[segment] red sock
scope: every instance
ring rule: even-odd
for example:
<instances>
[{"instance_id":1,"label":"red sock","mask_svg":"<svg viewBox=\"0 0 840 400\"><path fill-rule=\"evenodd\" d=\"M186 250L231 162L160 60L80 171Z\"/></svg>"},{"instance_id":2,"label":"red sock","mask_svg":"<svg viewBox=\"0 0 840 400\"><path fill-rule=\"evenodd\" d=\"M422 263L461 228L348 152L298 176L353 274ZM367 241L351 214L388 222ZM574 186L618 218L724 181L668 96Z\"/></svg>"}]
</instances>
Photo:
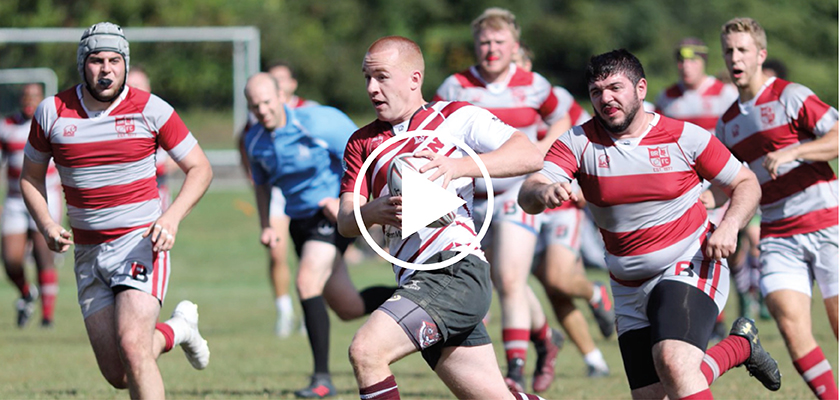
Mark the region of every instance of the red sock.
<instances>
[{"instance_id":1,"label":"red sock","mask_svg":"<svg viewBox=\"0 0 840 400\"><path fill-rule=\"evenodd\" d=\"M53 268L39 271L38 278L41 294L42 316L43 320L52 321L53 319L55 302L58 291L58 278L57 271Z\"/></svg>"},{"instance_id":2,"label":"red sock","mask_svg":"<svg viewBox=\"0 0 840 400\"><path fill-rule=\"evenodd\" d=\"M794 366L809 386L819 399L838 399L838 388L830 365L826 359L820 347L818 346L806 355L799 359L794 361Z\"/></svg>"},{"instance_id":3,"label":"red sock","mask_svg":"<svg viewBox=\"0 0 840 400\"><path fill-rule=\"evenodd\" d=\"M530 331L530 340L535 343L541 342L545 342L549 337L550 333L550 329L547 320L542 327L535 330Z\"/></svg>"},{"instance_id":4,"label":"red sock","mask_svg":"<svg viewBox=\"0 0 840 400\"><path fill-rule=\"evenodd\" d=\"M707 388L707 389L695 393L681 398L680 400L701 400L712 399L714 398L710 389L711 388Z\"/></svg>"},{"instance_id":5,"label":"red sock","mask_svg":"<svg viewBox=\"0 0 840 400\"><path fill-rule=\"evenodd\" d=\"M503 329L503 341L507 359L509 363L514 358L526 359L529 337L529 329Z\"/></svg>"},{"instance_id":6,"label":"red sock","mask_svg":"<svg viewBox=\"0 0 840 400\"><path fill-rule=\"evenodd\" d=\"M359 390L361 400L400 400L400 396L394 375L391 375L382 381L373 385Z\"/></svg>"},{"instance_id":7,"label":"red sock","mask_svg":"<svg viewBox=\"0 0 840 400\"><path fill-rule=\"evenodd\" d=\"M171 326L165 323L157 323L155 329L161 332L165 340L165 346L163 351L164 353L169 351L173 348L174 344L174 332Z\"/></svg>"},{"instance_id":8,"label":"red sock","mask_svg":"<svg viewBox=\"0 0 840 400\"><path fill-rule=\"evenodd\" d=\"M727 371L745 362L750 357L750 346L748 340L740 336L730 335L708 350L701 365L701 370L706 378L709 386L720 376Z\"/></svg>"}]
</instances>

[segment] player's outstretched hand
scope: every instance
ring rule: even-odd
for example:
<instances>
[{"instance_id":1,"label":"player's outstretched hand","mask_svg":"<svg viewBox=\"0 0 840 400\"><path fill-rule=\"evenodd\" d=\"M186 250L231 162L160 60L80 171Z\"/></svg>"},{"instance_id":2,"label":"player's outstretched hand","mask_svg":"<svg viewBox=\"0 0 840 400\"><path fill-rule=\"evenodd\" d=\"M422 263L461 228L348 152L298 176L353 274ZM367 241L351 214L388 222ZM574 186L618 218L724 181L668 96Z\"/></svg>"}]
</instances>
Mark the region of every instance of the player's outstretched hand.
<instances>
[{"instance_id":1,"label":"player's outstretched hand","mask_svg":"<svg viewBox=\"0 0 840 400\"><path fill-rule=\"evenodd\" d=\"M62 253L68 250L69 246L73 244L72 238L72 234L58 224L54 223L45 228L43 232L44 237L49 249L55 252Z\"/></svg>"},{"instance_id":2,"label":"player's outstretched hand","mask_svg":"<svg viewBox=\"0 0 840 400\"><path fill-rule=\"evenodd\" d=\"M171 250L174 245L178 228L178 224L173 223L161 217L152 224L143 235L143 237L150 237L153 245L153 251L158 252Z\"/></svg>"},{"instance_id":3,"label":"player's outstretched hand","mask_svg":"<svg viewBox=\"0 0 840 400\"><path fill-rule=\"evenodd\" d=\"M578 202L578 196L573 192L569 183L565 182L556 182L542 185L538 190L537 197L548 209L559 207L563 202L570 201Z\"/></svg>"}]
</instances>

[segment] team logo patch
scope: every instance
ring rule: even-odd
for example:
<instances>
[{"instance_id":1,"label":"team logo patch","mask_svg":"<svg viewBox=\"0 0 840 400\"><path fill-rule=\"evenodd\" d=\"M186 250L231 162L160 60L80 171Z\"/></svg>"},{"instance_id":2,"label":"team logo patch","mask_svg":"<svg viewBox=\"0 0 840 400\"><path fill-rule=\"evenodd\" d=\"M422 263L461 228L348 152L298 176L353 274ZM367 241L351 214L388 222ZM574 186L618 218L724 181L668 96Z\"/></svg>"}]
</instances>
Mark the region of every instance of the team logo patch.
<instances>
[{"instance_id":1,"label":"team logo patch","mask_svg":"<svg viewBox=\"0 0 840 400\"><path fill-rule=\"evenodd\" d=\"M132 279L138 281L142 282L146 282L148 279L147 275L148 273L146 266L136 261L131 263L130 268L130 274Z\"/></svg>"},{"instance_id":2,"label":"team logo patch","mask_svg":"<svg viewBox=\"0 0 840 400\"><path fill-rule=\"evenodd\" d=\"M319 235L324 236L329 236L333 234L335 230L335 228L329 221L323 220L318 223L317 230Z\"/></svg>"},{"instance_id":3,"label":"team logo patch","mask_svg":"<svg viewBox=\"0 0 840 400\"><path fill-rule=\"evenodd\" d=\"M434 322L423 321L419 330L417 337L421 349L425 349L433 345L441 340L441 336L437 326Z\"/></svg>"},{"instance_id":4,"label":"team logo patch","mask_svg":"<svg viewBox=\"0 0 840 400\"><path fill-rule=\"evenodd\" d=\"M738 137L740 133L739 130L740 130L739 125L734 125L732 129L732 136L734 137Z\"/></svg>"},{"instance_id":5,"label":"team logo patch","mask_svg":"<svg viewBox=\"0 0 840 400\"><path fill-rule=\"evenodd\" d=\"M67 125L69 126L65 126L63 133L64 138L65 137L74 137L77 130L77 127L74 125Z\"/></svg>"},{"instance_id":6,"label":"team logo patch","mask_svg":"<svg viewBox=\"0 0 840 400\"><path fill-rule=\"evenodd\" d=\"M412 280L403 285L402 288L409 289L413 290L418 291L421 289L417 282L419 282L416 280Z\"/></svg>"},{"instance_id":7,"label":"team logo patch","mask_svg":"<svg viewBox=\"0 0 840 400\"><path fill-rule=\"evenodd\" d=\"M768 125L772 124L774 122L775 118L775 114L773 110L770 106L763 106L765 107L761 107L760 111L761 117L763 124Z\"/></svg>"},{"instance_id":8,"label":"team logo patch","mask_svg":"<svg viewBox=\"0 0 840 400\"><path fill-rule=\"evenodd\" d=\"M649 148L649 158L650 162L654 167L659 168L670 166L671 160L668 149L667 147L658 147L654 148Z\"/></svg>"},{"instance_id":9,"label":"team logo patch","mask_svg":"<svg viewBox=\"0 0 840 400\"><path fill-rule=\"evenodd\" d=\"M601 168L609 168L609 164L610 160L609 156L606 154L602 154L598 156L598 167Z\"/></svg>"},{"instance_id":10,"label":"team logo patch","mask_svg":"<svg viewBox=\"0 0 840 400\"><path fill-rule=\"evenodd\" d=\"M130 137L134 135L136 129L133 118L124 116L120 117L115 117L115 129L119 137Z\"/></svg>"}]
</instances>

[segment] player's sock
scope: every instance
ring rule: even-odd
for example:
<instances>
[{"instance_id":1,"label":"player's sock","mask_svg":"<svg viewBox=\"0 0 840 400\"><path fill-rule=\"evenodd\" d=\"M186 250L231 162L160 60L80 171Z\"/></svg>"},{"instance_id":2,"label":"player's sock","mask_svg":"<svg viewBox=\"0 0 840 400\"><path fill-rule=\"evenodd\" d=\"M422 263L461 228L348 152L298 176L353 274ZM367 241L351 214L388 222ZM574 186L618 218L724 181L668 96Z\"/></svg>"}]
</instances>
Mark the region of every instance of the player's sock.
<instances>
[{"instance_id":1,"label":"player's sock","mask_svg":"<svg viewBox=\"0 0 840 400\"><path fill-rule=\"evenodd\" d=\"M42 309L42 319L45 321L53 321L55 302L58 291L58 278L57 271L53 268L39 271L38 277L41 295Z\"/></svg>"},{"instance_id":2,"label":"player's sock","mask_svg":"<svg viewBox=\"0 0 840 400\"><path fill-rule=\"evenodd\" d=\"M285 315L293 315L294 311L293 310L292 300L290 295L286 294L276 298L275 303L276 308L278 317Z\"/></svg>"},{"instance_id":3,"label":"player's sock","mask_svg":"<svg viewBox=\"0 0 840 400\"><path fill-rule=\"evenodd\" d=\"M838 399L838 388L830 365L819 346L818 346L806 355L794 361L794 366L806 382L811 389L819 399Z\"/></svg>"},{"instance_id":4,"label":"player's sock","mask_svg":"<svg viewBox=\"0 0 840 400\"><path fill-rule=\"evenodd\" d=\"M308 336L312 350L314 361L314 373L329 373L328 365L330 324L329 317L324 300L322 296L317 296L301 301Z\"/></svg>"},{"instance_id":5,"label":"player's sock","mask_svg":"<svg viewBox=\"0 0 840 400\"><path fill-rule=\"evenodd\" d=\"M369 314L376 310L378 307L391 297L397 288L390 286L372 286L361 291L360 294L364 303L365 315Z\"/></svg>"},{"instance_id":6,"label":"player's sock","mask_svg":"<svg viewBox=\"0 0 840 400\"><path fill-rule=\"evenodd\" d=\"M368 387L359 389L360 399L365 400L399 400L400 398L398 387L394 376L391 375L382 381Z\"/></svg>"},{"instance_id":7,"label":"player's sock","mask_svg":"<svg viewBox=\"0 0 840 400\"><path fill-rule=\"evenodd\" d=\"M27 299L30 295L30 289L25 277L23 270L20 271L20 273L12 273L7 270L7 274L10 281L11 281L21 294L21 298Z\"/></svg>"},{"instance_id":8,"label":"player's sock","mask_svg":"<svg viewBox=\"0 0 840 400\"><path fill-rule=\"evenodd\" d=\"M173 348L175 344L175 334L173 328L169 324L165 323L157 323L155 327L156 330L161 332L165 340L165 345L163 353L169 352Z\"/></svg>"},{"instance_id":9,"label":"player's sock","mask_svg":"<svg viewBox=\"0 0 840 400\"><path fill-rule=\"evenodd\" d=\"M531 342L535 343L535 345L539 344L543 344L549 338L550 332L550 328L547 321L542 327L530 331L529 336Z\"/></svg>"},{"instance_id":10,"label":"player's sock","mask_svg":"<svg viewBox=\"0 0 840 400\"><path fill-rule=\"evenodd\" d=\"M711 388L706 388L706 389L687 396L681 398L680 400L703 400L712 399L714 398L710 389Z\"/></svg>"},{"instance_id":11,"label":"player's sock","mask_svg":"<svg viewBox=\"0 0 840 400\"><path fill-rule=\"evenodd\" d=\"M701 370L706 378L708 384L710 385L725 372L745 362L749 357L751 351L749 341L741 336L729 335L714 346L707 350L701 365Z\"/></svg>"},{"instance_id":12,"label":"player's sock","mask_svg":"<svg viewBox=\"0 0 840 400\"><path fill-rule=\"evenodd\" d=\"M509 363L512 359L517 358L524 360L526 359L528 344L530 333L528 329L503 329L503 341L507 360Z\"/></svg>"}]
</instances>

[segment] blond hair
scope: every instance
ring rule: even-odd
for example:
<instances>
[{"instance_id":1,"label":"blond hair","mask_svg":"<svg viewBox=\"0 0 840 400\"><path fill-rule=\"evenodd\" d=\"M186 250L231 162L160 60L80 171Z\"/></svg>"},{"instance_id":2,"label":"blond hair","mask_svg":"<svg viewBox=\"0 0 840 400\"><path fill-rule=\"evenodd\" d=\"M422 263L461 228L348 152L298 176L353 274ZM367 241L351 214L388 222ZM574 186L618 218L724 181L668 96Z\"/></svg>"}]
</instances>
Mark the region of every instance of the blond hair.
<instances>
[{"instance_id":1,"label":"blond hair","mask_svg":"<svg viewBox=\"0 0 840 400\"><path fill-rule=\"evenodd\" d=\"M521 30L519 26L516 22L516 18L514 14L508 10L502 8L494 7L487 9L471 23L473 37L477 38L480 33L485 29L500 30L507 29L511 31L514 41L519 42L521 34Z\"/></svg>"},{"instance_id":2,"label":"blond hair","mask_svg":"<svg viewBox=\"0 0 840 400\"><path fill-rule=\"evenodd\" d=\"M767 43L766 34L764 30L758 22L751 18L742 17L744 18L733 18L724 24L721 29L721 40L723 41L725 36L732 33L748 33L753 39L759 50L763 50L767 48Z\"/></svg>"}]
</instances>

